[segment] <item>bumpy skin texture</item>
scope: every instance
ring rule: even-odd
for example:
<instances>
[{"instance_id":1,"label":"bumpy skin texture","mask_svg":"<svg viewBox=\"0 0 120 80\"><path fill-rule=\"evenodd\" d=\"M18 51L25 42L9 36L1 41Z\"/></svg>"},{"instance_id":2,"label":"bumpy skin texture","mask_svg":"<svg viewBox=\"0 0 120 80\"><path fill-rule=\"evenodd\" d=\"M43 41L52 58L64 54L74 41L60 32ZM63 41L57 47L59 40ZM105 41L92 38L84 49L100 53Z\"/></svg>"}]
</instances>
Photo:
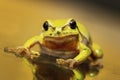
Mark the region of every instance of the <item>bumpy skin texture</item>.
<instances>
[{"instance_id":1,"label":"bumpy skin texture","mask_svg":"<svg viewBox=\"0 0 120 80\"><path fill-rule=\"evenodd\" d=\"M39 60L34 61L34 59L35 59L41 56L41 53L49 53L50 56L53 56L58 57L54 60L56 64L64 66L68 68L73 71L74 75L74 77L70 79L75 80L83 80L83 74L78 70L78 66L79 66L84 63L89 62L89 65L92 66L98 65L100 64L96 61L99 59L103 57L103 53L100 47L96 44L92 42L90 35L84 26L78 22L73 19L65 19L63 20L48 20L43 24L43 28L41 34L37 36L35 36L27 41L26 42L24 45L16 49L16 53L20 53L17 55L23 55L23 57L27 58L33 64L37 62L38 61L39 63ZM38 52L32 51L30 50L35 44L39 44L41 49L40 53ZM33 69L34 73L38 71L37 70L36 65L32 65L34 66ZM25 53L27 54L22 54ZM38 64L37 67L39 66ZM46 79L49 80L51 79ZM17 52L18 51L20 52Z\"/></svg>"}]
</instances>

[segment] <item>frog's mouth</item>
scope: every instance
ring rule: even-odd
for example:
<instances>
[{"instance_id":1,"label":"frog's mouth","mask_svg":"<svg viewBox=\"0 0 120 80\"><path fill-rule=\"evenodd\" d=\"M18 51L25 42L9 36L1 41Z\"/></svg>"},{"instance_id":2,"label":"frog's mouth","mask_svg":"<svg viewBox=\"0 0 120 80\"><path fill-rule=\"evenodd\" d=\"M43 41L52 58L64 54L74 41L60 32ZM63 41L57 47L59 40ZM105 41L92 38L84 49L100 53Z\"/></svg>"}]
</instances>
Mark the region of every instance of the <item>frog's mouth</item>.
<instances>
[{"instance_id":1,"label":"frog's mouth","mask_svg":"<svg viewBox=\"0 0 120 80\"><path fill-rule=\"evenodd\" d=\"M43 45L48 48L50 49L57 50L68 51L72 51L77 49L78 38L78 34L73 34L75 35L71 35L60 37L52 37L48 36L44 37L43 41Z\"/></svg>"}]
</instances>

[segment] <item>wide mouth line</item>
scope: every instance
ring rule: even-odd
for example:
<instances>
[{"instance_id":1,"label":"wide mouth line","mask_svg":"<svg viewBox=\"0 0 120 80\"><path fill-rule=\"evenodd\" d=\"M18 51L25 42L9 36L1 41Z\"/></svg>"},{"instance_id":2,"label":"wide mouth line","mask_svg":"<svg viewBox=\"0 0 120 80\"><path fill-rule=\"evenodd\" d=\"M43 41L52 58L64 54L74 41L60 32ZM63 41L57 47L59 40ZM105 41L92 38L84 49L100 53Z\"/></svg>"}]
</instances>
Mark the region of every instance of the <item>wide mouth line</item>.
<instances>
[{"instance_id":1,"label":"wide mouth line","mask_svg":"<svg viewBox=\"0 0 120 80\"><path fill-rule=\"evenodd\" d=\"M49 41L59 43L71 41L76 40L78 40L78 34L76 34L72 35L63 36L55 37L47 36L43 39L46 41Z\"/></svg>"}]
</instances>

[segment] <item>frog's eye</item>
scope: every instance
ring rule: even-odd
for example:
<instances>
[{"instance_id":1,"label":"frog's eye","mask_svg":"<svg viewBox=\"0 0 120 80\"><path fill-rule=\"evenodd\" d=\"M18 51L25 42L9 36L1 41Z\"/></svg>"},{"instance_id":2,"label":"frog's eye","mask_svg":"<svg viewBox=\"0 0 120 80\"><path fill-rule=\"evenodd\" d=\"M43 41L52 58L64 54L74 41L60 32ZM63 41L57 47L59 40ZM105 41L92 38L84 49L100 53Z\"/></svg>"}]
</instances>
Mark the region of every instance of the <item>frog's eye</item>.
<instances>
[{"instance_id":1,"label":"frog's eye","mask_svg":"<svg viewBox=\"0 0 120 80\"><path fill-rule=\"evenodd\" d=\"M72 19L69 24L71 29L76 29L77 25L76 26L76 21L73 19Z\"/></svg>"},{"instance_id":2,"label":"frog's eye","mask_svg":"<svg viewBox=\"0 0 120 80\"><path fill-rule=\"evenodd\" d=\"M43 25L44 30L47 31L49 26L49 24L46 20Z\"/></svg>"}]
</instances>

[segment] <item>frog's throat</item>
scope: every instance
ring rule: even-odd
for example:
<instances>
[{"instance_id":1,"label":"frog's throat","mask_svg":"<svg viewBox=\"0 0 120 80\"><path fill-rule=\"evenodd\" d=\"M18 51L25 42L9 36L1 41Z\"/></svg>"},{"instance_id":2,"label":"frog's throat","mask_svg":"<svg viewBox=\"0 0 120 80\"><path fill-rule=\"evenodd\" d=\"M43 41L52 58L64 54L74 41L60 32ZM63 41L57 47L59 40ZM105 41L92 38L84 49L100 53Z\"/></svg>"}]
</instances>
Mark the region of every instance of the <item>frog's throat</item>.
<instances>
[{"instance_id":1,"label":"frog's throat","mask_svg":"<svg viewBox=\"0 0 120 80\"><path fill-rule=\"evenodd\" d=\"M78 43L79 39L78 41L79 37L78 34L73 34L75 35L71 35L60 37L55 37L45 36L43 40L43 45L48 48L55 50L63 50L67 51L76 50L77 48Z\"/></svg>"}]
</instances>

